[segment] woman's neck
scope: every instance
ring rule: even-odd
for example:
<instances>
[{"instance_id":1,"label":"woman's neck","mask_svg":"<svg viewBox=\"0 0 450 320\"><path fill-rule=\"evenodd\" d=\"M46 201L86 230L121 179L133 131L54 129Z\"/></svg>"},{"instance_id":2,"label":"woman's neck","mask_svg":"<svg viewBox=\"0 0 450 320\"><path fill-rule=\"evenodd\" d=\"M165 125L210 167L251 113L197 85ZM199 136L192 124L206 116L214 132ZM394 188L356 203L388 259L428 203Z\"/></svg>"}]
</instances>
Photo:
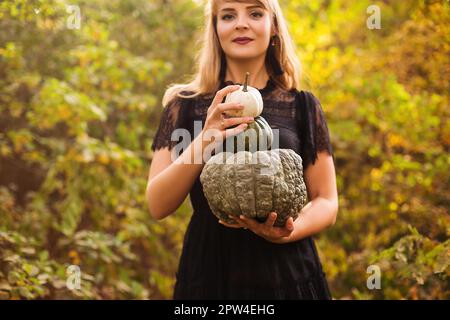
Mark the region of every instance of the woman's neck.
<instances>
[{"instance_id":1,"label":"woman's neck","mask_svg":"<svg viewBox=\"0 0 450 320\"><path fill-rule=\"evenodd\" d=\"M269 78L269 76L265 67L265 59L239 60L235 60L227 59L227 68L225 77L225 81L231 81L234 83L244 83L246 71L250 73L249 80L249 85L256 88L260 89L265 87Z\"/></svg>"}]
</instances>

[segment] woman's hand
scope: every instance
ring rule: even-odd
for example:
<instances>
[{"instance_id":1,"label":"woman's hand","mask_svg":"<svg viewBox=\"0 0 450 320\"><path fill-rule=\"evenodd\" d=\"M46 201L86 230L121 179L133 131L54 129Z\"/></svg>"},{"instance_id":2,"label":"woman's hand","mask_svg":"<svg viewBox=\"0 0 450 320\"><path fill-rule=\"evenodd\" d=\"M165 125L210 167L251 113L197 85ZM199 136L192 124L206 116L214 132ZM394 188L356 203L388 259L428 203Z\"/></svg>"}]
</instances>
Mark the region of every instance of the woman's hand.
<instances>
[{"instance_id":1,"label":"woman's hand","mask_svg":"<svg viewBox=\"0 0 450 320\"><path fill-rule=\"evenodd\" d=\"M288 242L288 238L294 230L294 224L292 216L288 218L284 227L275 227L274 224L276 220L277 216L277 212L271 212L265 222L261 223L252 218L248 218L242 215L239 217L229 215L230 218L236 221L237 224L228 224L221 220L218 222L228 227L237 228L242 228L249 229L256 234L262 237L268 241L275 243L284 243Z\"/></svg>"},{"instance_id":2,"label":"woman's hand","mask_svg":"<svg viewBox=\"0 0 450 320\"><path fill-rule=\"evenodd\" d=\"M206 118L203 130L203 134L209 131L208 136L213 135L212 129L218 130L220 133L222 141L231 136L237 135L245 130L249 123L254 121L254 117L236 117L226 118L225 112L229 110L241 110L245 107L238 103L221 103L228 94L239 89L240 85L231 85L225 87L217 92L212 103L208 109ZM212 141L207 143L208 144L217 141ZM234 126L233 128L227 129L227 128Z\"/></svg>"}]
</instances>

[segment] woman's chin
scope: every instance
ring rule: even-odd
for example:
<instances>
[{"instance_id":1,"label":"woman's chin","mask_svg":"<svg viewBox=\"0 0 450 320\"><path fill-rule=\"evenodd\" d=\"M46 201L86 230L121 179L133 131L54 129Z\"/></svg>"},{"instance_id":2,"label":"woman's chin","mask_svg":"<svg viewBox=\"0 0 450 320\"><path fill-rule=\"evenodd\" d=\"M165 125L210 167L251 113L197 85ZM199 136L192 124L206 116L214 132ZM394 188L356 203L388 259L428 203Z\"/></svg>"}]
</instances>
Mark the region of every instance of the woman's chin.
<instances>
[{"instance_id":1,"label":"woman's chin","mask_svg":"<svg viewBox=\"0 0 450 320\"><path fill-rule=\"evenodd\" d=\"M231 53L226 55L229 57L229 58L239 60L243 59L245 60L257 58L260 55L255 55L255 54L254 50L249 51L245 50L235 50Z\"/></svg>"}]
</instances>

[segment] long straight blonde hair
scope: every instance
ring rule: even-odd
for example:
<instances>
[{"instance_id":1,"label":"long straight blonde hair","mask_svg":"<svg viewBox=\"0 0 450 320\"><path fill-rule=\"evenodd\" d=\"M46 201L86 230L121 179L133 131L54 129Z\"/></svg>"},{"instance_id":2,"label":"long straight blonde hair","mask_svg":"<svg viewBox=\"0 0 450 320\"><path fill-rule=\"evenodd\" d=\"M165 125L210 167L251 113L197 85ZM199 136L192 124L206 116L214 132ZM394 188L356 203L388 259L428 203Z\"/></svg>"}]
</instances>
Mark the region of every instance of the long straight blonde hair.
<instances>
[{"instance_id":1,"label":"long straight blonde hair","mask_svg":"<svg viewBox=\"0 0 450 320\"><path fill-rule=\"evenodd\" d=\"M278 0L208 0L205 10L205 21L203 37L197 47L201 47L200 51L196 54L195 63L196 71L192 77L190 82L186 84L171 84L165 93L162 101L164 106L176 96L183 98L192 98L199 95L204 95L214 93L220 89L220 77L225 71L225 55L220 45L216 28L218 8L219 1L234 2L253 2L258 4L267 10L272 17L272 26L278 36L277 42L275 42L274 53L275 58L284 71L281 75L277 75L271 67L266 53L266 68L269 75L276 85L287 90L298 88L299 84L301 68L300 62L296 54L295 45L289 33L287 24L282 13ZM181 93L183 91L191 93L187 95Z\"/></svg>"}]
</instances>

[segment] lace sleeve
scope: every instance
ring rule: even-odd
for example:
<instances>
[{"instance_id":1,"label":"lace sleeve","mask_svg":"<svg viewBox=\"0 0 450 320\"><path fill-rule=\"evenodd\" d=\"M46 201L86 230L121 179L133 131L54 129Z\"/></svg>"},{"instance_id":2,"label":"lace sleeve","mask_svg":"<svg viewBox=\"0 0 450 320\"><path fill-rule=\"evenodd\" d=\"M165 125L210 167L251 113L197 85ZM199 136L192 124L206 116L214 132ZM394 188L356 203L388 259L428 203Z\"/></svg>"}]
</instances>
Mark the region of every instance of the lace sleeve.
<instances>
[{"instance_id":1,"label":"lace sleeve","mask_svg":"<svg viewBox=\"0 0 450 320\"><path fill-rule=\"evenodd\" d=\"M169 101L162 113L161 119L151 147L153 151L166 147L170 150L179 143L181 138L178 140L177 135L171 136L175 129L183 128L186 129L185 126L186 119L185 118L185 110L184 106L183 99L178 97L176 97Z\"/></svg>"},{"instance_id":2,"label":"lace sleeve","mask_svg":"<svg viewBox=\"0 0 450 320\"><path fill-rule=\"evenodd\" d=\"M334 158L328 127L322 107L319 101L311 92L306 91L302 91L297 93L299 113L297 111L297 118L301 143L301 154L303 161L304 170L310 163L314 164L317 158L317 152L326 151Z\"/></svg>"}]
</instances>

